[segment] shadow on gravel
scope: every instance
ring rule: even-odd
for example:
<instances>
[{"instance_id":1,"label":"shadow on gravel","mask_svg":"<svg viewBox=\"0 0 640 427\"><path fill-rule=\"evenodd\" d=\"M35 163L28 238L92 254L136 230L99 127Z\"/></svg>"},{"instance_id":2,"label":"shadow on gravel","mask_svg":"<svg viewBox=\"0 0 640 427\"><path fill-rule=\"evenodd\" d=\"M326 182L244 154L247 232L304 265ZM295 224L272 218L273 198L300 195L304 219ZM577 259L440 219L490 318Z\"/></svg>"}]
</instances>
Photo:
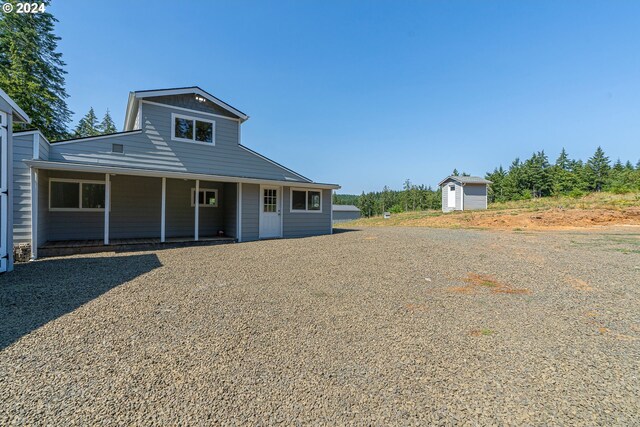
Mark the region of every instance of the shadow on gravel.
<instances>
[{"instance_id":1,"label":"shadow on gravel","mask_svg":"<svg viewBox=\"0 0 640 427\"><path fill-rule=\"evenodd\" d=\"M351 232L355 232L362 231L361 229L357 229L341 228L333 228L333 234L338 234Z\"/></svg>"},{"instance_id":2,"label":"shadow on gravel","mask_svg":"<svg viewBox=\"0 0 640 427\"><path fill-rule=\"evenodd\" d=\"M22 264L16 264L14 272L0 275L0 350L48 322L74 310L111 289L153 270L162 265L155 254L145 254L116 257L76 258L44 260Z\"/></svg>"}]
</instances>

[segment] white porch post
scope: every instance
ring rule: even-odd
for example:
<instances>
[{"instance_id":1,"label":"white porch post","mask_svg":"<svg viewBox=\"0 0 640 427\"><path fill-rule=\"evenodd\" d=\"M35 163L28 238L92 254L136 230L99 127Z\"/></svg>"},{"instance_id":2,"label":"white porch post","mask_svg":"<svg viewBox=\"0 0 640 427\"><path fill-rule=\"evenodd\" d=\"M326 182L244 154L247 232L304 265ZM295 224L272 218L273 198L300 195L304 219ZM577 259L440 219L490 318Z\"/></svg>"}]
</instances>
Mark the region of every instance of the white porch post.
<instances>
[{"instance_id":1,"label":"white porch post","mask_svg":"<svg viewBox=\"0 0 640 427\"><path fill-rule=\"evenodd\" d=\"M105 176L105 199L104 222L104 245L109 245L109 226L110 204L111 206L110 195L111 191L110 186L110 174L106 173Z\"/></svg>"},{"instance_id":2,"label":"white porch post","mask_svg":"<svg viewBox=\"0 0 640 427\"><path fill-rule=\"evenodd\" d=\"M195 211L195 219L194 236L194 240L197 241L199 240L199 179L196 179L194 199Z\"/></svg>"},{"instance_id":3,"label":"white porch post","mask_svg":"<svg viewBox=\"0 0 640 427\"><path fill-rule=\"evenodd\" d=\"M166 178L162 176L162 186L161 209L161 242L164 243L166 235L165 233L166 225Z\"/></svg>"},{"instance_id":4,"label":"white porch post","mask_svg":"<svg viewBox=\"0 0 640 427\"><path fill-rule=\"evenodd\" d=\"M38 183L38 172L35 168L31 168L31 259L33 260L37 259L38 235L37 236L38 228L39 215L38 200L39 196L38 195L39 190Z\"/></svg>"},{"instance_id":5,"label":"white porch post","mask_svg":"<svg viewBox=\"0 0 640 427\"><path fill-rule=\"evenodd\" d=\"M242 242L242 183L238 183L237 200L237 235L236 237L238 242Z\"/></svg>"}]
</instances>

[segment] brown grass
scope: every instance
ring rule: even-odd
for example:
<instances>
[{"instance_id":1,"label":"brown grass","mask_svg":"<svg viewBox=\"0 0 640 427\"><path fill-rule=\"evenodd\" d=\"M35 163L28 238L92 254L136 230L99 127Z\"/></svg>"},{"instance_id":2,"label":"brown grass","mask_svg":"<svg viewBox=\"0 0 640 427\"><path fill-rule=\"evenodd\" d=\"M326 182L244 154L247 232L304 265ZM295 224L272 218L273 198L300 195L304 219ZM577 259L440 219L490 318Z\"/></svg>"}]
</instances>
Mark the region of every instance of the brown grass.
<instances>
[{"instance_id":1,"label":"brown grass","mask_svg":"<svg viewBox=\"0 0 640 427\"><path fill-rule=\"evenodd\" d=\"M365 226L405 226L447 228L478 228L517 231L540 230L559 230L588 228L619 225L640 226L640 193L617 195L606 193L594 193L578 199L563 197L553 197L524 201L490 204L488 210L474 211L459 211L445 214L440 211L409 212L394 214L388 220L381 217L364 218L338 226L342 227Z\"/></svg>"}]
</instances>

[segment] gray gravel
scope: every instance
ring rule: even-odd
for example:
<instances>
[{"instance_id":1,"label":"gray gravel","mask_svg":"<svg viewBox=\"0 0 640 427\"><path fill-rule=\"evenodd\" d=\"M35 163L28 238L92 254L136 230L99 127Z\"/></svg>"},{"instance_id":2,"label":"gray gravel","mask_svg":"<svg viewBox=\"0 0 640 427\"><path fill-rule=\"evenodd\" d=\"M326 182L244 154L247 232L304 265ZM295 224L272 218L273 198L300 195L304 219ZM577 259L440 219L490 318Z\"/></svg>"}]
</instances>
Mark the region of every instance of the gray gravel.
<instances>
[{"instance_id":1,"label":"gray gravel","mask_svg":"<svg viewBox=\"0 0 640 427\"><path fill-rule=\"evenodd\" d=\"M124 254L104 254L45 260L17 266L15 274L0 276L0 425L244 424L407 425L640 425L640 234L633 228L586 233L531 233L399 228L377 228L338 233L332 236ZM491 275L500 285L464 281L469 274Z\"/></svg>"}]
</instances>

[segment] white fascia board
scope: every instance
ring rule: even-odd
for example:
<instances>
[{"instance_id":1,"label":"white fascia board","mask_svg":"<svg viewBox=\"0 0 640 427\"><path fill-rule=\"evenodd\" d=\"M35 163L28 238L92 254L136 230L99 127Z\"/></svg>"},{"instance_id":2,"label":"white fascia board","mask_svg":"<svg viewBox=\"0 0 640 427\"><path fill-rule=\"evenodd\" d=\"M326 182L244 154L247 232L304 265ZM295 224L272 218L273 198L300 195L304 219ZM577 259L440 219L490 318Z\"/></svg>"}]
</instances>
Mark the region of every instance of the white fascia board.
<instances>
[{"instance_id":1,"label":"white fascia board","mask_svg":"<svg viewBox=\"0 0 640 427\"><path fill-rule=\"evenodd\" d=\"M181 179L196 179L208 181L228 182L252 184L267 184L287 186L294 186L311 189L315 188L322 189L340 189L340 185L334 184L316 183L308 182L264 179L218 175L210 175L206 174L145 169L119 167L99 165L99 166L77 163L44 161L27 159L23 162L32 168L47 170L58 170L106 174L104 173L153 177L161 177Z\"/></svg>"},{"instance_id":2,"label":"white fascia board","mask_svg":"<svg viewBox=\"0 0 640 427\"><path fill-rule=\"evenodd\" d=\"M31 123L31 120L27 114L9 97L7 93L0 88L0 96L10 105L13 110L13 114L18 116L19 120L27 123ZM13 120L16 121L18 120Z\"/></svg>"}]
</instances>

